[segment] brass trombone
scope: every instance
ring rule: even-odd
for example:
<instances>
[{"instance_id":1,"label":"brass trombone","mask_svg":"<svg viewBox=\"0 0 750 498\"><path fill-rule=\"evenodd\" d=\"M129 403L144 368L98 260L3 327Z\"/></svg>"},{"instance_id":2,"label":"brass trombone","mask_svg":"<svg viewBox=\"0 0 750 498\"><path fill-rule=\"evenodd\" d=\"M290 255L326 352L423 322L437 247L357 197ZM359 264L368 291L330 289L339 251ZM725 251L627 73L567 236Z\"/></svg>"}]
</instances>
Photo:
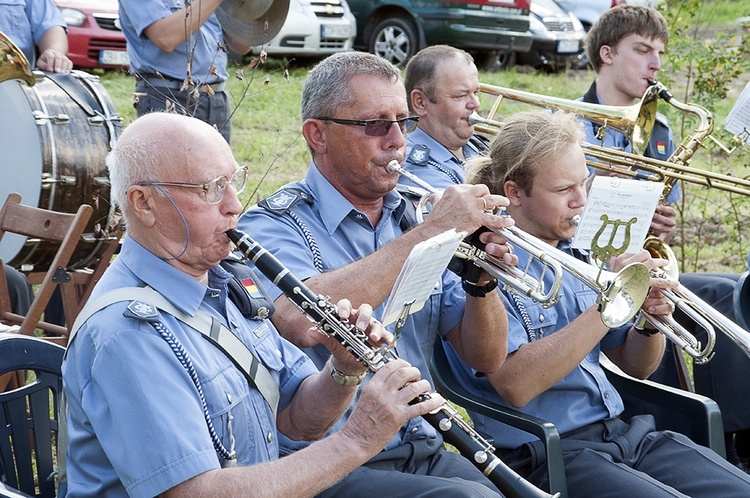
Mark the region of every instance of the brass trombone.
<instances>
[{"instance_id":1,"label":"brass trombone","mask_svg":"<svg viewBox=\"0 0 750 498\"><path fill-rule=\"evenodd\" d=\"M583 119L602 125L602 130L607 127L612 128L632 137L633 150L637 152L645 149L653 129L658 98L662 98L673 106L698 117L699 125L693 135L687 137L667 161L649 158L640 155L583 142L582 147L587 157L587 165L599 169L620 174L628 177L666 183L662 198L666 198L675 182L680 180L750 197L750 180L712 172L687 166L694 153L713 132L714 127L712 114L700 106L682 103L674 99L663 84L656 83L648 88L640 102L632 106L606 106L546 96L484 84L480 84L480 91L498 96L486 119L475 112L468 118L477 131L490 135L496 134L503 123L492 119L503 97L508 99L555 110L565 110L578 115Z\"/></svg>"},{"instance_id":2,"label":"brass trombone","mask_svg":"<svg viewBox=\"0 0 750 498\"><path fill-rule=\"evenodd\" d=\"M33 75L31 66L24 54L4 33L0 32L0 82L12 79L19 79L24 81L30 86L35 85L35 76Z\"/></svg>"},{"instance_id":3,"label":"brass trombone","mask_svg":"<svg viewBox=\"0 0 750 498\"><path fill-rule=\"evenodd\" d=\"M640 263L629 264L618 273L606 271L581 261L562 251L515 227L508 227L494 231L516 246L524 250L545 265L544 272L549 268L553 273L554 281L549 292L545 292L542 283L528 275L528 269L532 259L524 270L509 266L481 250L463 243L456 254L457 257L469 260L503 283L505 289L528 296L548 306L554 305L559 299L559 289L562 283L562 270L567 271L598 293L600 305L600 317L605 325L612 328L625 324L635 316L646 297L649 287L649 271L646 266ZM394 160L387 165L387 171L400 174L427 191L420 201L420 207L425 204L431 195L439 191L420 178L406 171ZM418 208L417 213L419 217L422 211Z\"/></svg>"}]
</instances>

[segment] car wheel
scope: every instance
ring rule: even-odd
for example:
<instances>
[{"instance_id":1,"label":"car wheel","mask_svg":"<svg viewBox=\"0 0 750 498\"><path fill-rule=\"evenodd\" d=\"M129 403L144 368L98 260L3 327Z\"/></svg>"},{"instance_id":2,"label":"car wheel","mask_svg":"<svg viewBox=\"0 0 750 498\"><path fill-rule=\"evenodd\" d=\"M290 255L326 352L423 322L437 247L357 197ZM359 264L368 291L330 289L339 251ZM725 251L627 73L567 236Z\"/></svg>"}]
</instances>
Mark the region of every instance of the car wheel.
<instances>
[{"instance_id":1,"label":"car wheel","mask_svg":"<svg viewBox=\"0 0 750 498\"><path fill-rule=\"evenodd\" d=\"M511 68L516 64L517 58L517 54L514 52L500 51L490 51L477 58L480 68L486 71L496 71Z\"/></svg>"},{"instance_id":2,"label":"car wheel","mask_svg":"<svg viewBox=\"0 0 750 498\"><path fill-rule=\"evenodd\" d=\"M412 21L405 17L394 17L383 20L375 26L371 34L369 42L369 51L400 67L404 66L408 59L416 53L418 44L417 28Z\"/></svg>"}]
</instances>

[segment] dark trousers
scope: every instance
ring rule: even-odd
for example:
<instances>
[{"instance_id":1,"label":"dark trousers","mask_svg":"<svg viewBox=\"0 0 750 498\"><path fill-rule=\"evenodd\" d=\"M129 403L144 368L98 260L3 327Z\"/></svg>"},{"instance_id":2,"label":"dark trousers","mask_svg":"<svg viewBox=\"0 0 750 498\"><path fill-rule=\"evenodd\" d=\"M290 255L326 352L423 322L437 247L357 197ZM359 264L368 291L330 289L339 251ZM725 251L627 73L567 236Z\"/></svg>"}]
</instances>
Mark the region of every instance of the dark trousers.
<instances>
[{"instance_id":1,"label":"dark trousers","mask_svg":"<svg viewBox=\"0 0 750 498\"><path fill-rule=\"evenodd\" d=\"M394 449L382 452L354 471L341 481L317 496L329 498L339 497L378 498L384 497L423 498L497 497L502 496L488 479L472 464L462 456L445 450L439 440L413 440Z\"/></svg>"},{"instance_id":2,"label":"dark trousers","mask_svg":"<svg viewBox=\"0 0 750 498\"><path fill-rule=\"evenodd\" d=\"M627 423L617 419L602 421L563 435L561 440L567 480L569 497L650 497L733 497L750 496L750 477L707 448L699 446L683 435L669 431L654 431L653 416L635 416ZM515 450L505 450L501 455L504 461L533 483L546 489L547 482L544 452L540 441L535 441Z\"/></svg>"},{"instance_id":3,"label":"dark trousers","mask_svg":"<svg viewBox=\"0 0 750 498\"><path fill-rule=\"evenodd\" d=\"M4 267L11 305L13 312L20 315L26 315L34 298L33 290L26 277L23 273L6 264Z\"/></svg>"},{"instance_id":4,"label":"dark trousers","mask_svg":"<svg viewBox=\"0 0 750 498\"><path fill-rule=\"evenodd\" d=\"M750 369L750 360L743 350L724 334L717 330L713 359L702 365L694 364L693 369L695 391L715 400L721 409L727 449L727 459L736 463L739 457L745 458L750 457L750 384L747 380L747 373ZM733 294L739 275L735 274L712 274L687 273L680 276L681 283L706 303L731 320L735 319L733 299ZM675 357L670 344L658 369L649 379L675 387L681 387L675 364ZM707 340L705 331L682 313L678 312L674 316L678 322L695 335L705 345ZM676 430L689 434L689 428L681 426L679 421L670 420L668 425ZM665 413L657 411L655 415L659 426L664 424Z\"/></svg>"},{"instance_id":5,"label":"dark trousers","mask_svg":"<svg viewBox=\"0 0 750 498\"><path fill-rule=\"evenodd\" d=\"M169 110L176 113L195 117L215 127L230 144L231 137L231 111L227 92L224 90L216 91L214 95L210 95L199 88L192 92L180 91L181 81L156 79L152 77L145 80L138 80L136 84L134 105L138 117L151 112Z\"/></svg>"}]
</instances>

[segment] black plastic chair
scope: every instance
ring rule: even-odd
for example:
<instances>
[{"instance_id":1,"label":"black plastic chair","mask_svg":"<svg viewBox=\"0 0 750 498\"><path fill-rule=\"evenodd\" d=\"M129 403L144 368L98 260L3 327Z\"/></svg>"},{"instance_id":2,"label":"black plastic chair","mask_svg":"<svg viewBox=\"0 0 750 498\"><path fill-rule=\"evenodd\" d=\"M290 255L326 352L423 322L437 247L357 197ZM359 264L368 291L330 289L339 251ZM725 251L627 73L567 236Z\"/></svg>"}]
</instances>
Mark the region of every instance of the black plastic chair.
<instances>
[{"instance_id":1,"label":"black plastic chair","mask_svg":"<svg viewBox=\"0 0 750 498\"><path fill-rule=\"evenodd\" d=\"M748 326L750 323L750 280L748 272L744 272L738 279L733 295L734 310L736 323L746 330L750 330Z\"/></svg>"},{"instance_id":2,"label":"black plastic chair","mask_svg":"<svg viewBox=\"0 0 750 498\"><path fill-rule=\"evenodd\" d=\"M27 383L20 388L0 393L0 479L5 486L0 486L0 497L11 497L27 495L42 498L52 498L56 496L56 475L55 460L57 451L59 403L62 387L61 365L65 348L45 340L14 333L0 333L0 374L17 371L27 372ZM7 487L13 490L3 490Z\"/></svg>"},{"instance_id":3,"label":"black plastic chair","mask_svg":"<svg viewBox=\"0 0 750 498\"><path fill-rule=\"evenodd\" d=\"M623 398L629 415L635 415L633 407L648 408L649 403L675 413L676 427L684 422L678 418L685 418L691 429L689 436L697 443L709 447L722 456L726 457L721 413L716 402L706 397L649 381L644 381L628 376L602 355L602 362L608 377ZM443 396L466 409L482 414L534 435L543 442L545 450L550 493L560 492L560 498L568 498L567 486L559 433L556 427L550 422L489 401L474 395L458 383L450 367L442 342L439 338L434 349L431 370L435 387ZM671 421L657 420L657 429L673 429Z\"/></svg>"}]
</instances>

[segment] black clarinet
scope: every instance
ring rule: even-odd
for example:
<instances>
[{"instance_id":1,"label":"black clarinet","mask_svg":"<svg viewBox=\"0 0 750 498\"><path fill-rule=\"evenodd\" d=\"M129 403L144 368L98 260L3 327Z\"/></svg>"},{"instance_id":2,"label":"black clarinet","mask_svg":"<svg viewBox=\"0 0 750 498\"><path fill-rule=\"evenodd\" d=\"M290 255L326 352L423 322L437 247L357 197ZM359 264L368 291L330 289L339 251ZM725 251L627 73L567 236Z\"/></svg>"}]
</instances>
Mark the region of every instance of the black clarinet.
<instances>
[{"instance_id":1,"label":"black clarinet","mask_svg":"<svg viewBox=\"0 0 750 498\"><path fill-rule=\"evenodd\" d=\"M336 339L372 373L376 372L387 363L397 358L394 351L386 347L376 348L367 342L367 335L339 317L336 308L327 296L317 295L285 267L277 258L246 234L238 230L228 230L227 235L245 257L253 262L258 270L271 281L327 336ZM437 409L422 417L442 434L445 441L454 446L494 483L508 498L557 498L559 493L553 496L533 485L507 466L494 454L495 448L469 425L451 405L446 402ZM429 399L430 395L424 392L411 402L416 403Z\"/></svg>"}]
</instances>

